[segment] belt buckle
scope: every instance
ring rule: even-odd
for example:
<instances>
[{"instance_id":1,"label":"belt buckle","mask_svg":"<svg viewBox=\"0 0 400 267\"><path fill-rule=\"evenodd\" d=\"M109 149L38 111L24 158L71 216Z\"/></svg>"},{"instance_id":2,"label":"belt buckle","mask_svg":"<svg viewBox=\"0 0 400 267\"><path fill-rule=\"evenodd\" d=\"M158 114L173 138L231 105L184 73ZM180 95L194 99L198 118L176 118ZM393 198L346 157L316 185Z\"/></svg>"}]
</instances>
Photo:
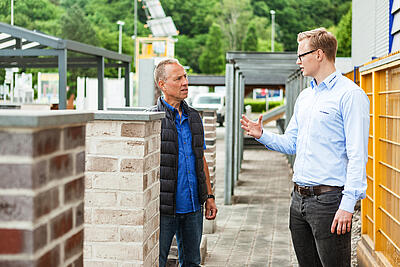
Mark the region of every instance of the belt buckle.
<instances>
[{"instance_id":1,"label":"belt buckle","mask_svg":"<svg viewBox=\"0 0 400 267\"><path fill-rule=\"evenodd\" d=\"M307 186L300 186L298 187L299 189L299 193L302 195L310 196L308 195L310 195L309 191L309 187Z\"/></svg>"}]
</instances>

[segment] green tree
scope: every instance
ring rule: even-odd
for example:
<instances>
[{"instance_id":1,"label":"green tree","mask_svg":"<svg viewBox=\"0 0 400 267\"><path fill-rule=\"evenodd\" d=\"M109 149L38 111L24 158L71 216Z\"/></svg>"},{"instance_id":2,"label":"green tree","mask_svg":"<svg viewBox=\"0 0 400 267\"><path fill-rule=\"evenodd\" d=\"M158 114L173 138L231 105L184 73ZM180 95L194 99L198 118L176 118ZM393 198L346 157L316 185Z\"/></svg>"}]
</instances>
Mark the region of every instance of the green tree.
<instances>
[{"instance_id":1,"label":"green tree","mask_svg":"<svg viewBox=\"0 0 400 267\"><path fill-rule=\"evenodd\" d=\"M175 24L180 33L181 34L186 35L192 37L199 34L204 34L208 33L209 28L212 24L215 19L213 16L216 3L220 0L163 0L162 5L166 15L172 17Z\"/></svg>"},{"instance_id":2,"label":"green tree","mask_svg":"<svg viewBox=\"0 0 400 267\"><path fill-rule=\"evenodd\" d=\"M252 1L253 11L254 9L254 15L260 17L269 17L270 15L270 10L267 4L263 1Z\"/></svg>"},{"instance_id":3,"label":"green tree","mask_svg":"<svg viewBox=\"0 0 400 267\"><path fill-rule=\"evenodd\" d=\"M14 25L22 27L32 30L38 30L44 32L48 34L55 35L59 32L60 27L58 21L63 11L60 7L56 6L48 0L26 0L22 1L14 1ZM10 1L0 1L0 21L7 23L11 23L11 12Z\"/></svg>"},{"instance_id":4,"label":"green tree","mask_svg":"<svg viewBox=\"0 0 400 267\"><path fill-rule=\"evenodd\" d=\"M224 52L222 48L222 33L220 28L217 24L213 24L210 28L210 30L208 35L206 44L204 50L199 59L200 66L200 70L204 73L211 74L215 74L222 73L225 68L225 63Z\"/></svg>"},{"instance_id":5,"label":"green tree","mask_svg":"<svg viewBox=\"0 0 400 267\"><path fill-rule=\"evenodd\" d=\"M98 40L96 36L96 33L92 26L90 22L86 17L84 12L79 5L76 4L69 8L68 8L61 18L59 23L62 25L61 32L61 36L62 38L76 41L92 45L98 45ZM95 76L96 73L94 69L69 68L67 76L67 81L70 89L67 93L68 99L72 93L77 97L77 90L76 85L77 77L82 76ZM68 57L75 57L78 55L74 53L69 53Z\"/></svg>"},{"instance_id":6,"label":"green tree","mask_svg":"<svg viewBox=\"0 0 400 267\"><path fill-rule=\"evenodd\" d=\"M254 23L250 23L248 28L247 31L246 36L243 41L243 45L242 47L243 51L259 51L257 50L258 42L258 38L257 33L256 26Z\"/></svg>"},{"instance_id":7,"label":"green tree","mask_svg":"<svg viewBox=\"0 0 400 267\"><path fill-rule=\"evenodd\" d=\"M338 51L337 55L339 56L346 57L351 57L351 53L352 33L352 10L350 9L342 18L339 23L337 29L337 35L336 35L338 42Z\"/></svg>"},{"instance_id":8,"label":"green tree","mask_svg":"<svg viewBox=\"0 0 400 267\"><path fill-rule=\"evenodd\" d=\"M223 35L225 36L228 41L228 49L230 50L237 51L241 49L242 43L245 36L247 27L253 12L249 0L223 0L218 4L216 9L219 10L218 17L218 22L221 27Z\"/></svg>"},{"instance_id":9,"label":"green tree","mask_svg":"<svg viewBox=\"0 0 400 267\"><path fill-rule=\"evenodd\" d=\"M86 17L84 11L77 5L75 5L67 9L65 14L61 18L60 24L62 25L61 33L61 37L67 39L73 40L88 44L94 45L98 45L98 40L96 36L96 33L92 26L90 22Z\"/></svg>"}]
</instances>

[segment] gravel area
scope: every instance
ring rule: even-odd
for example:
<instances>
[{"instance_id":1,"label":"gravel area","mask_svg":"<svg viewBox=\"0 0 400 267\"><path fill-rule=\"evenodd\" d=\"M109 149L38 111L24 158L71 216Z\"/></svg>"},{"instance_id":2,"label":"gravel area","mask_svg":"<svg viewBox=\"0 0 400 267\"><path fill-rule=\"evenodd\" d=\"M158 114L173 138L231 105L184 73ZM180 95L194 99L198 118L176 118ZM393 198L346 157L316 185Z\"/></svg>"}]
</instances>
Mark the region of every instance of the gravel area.
<instances>
[{"instance_id":1,"label":"gravel area","mask_svg":"<svg viewBox=\"0 0 400 267\"><path fill-rule=\"evenodd\" d=\"M352 241L351 239L352 247L352 255L351 262L353 267L357 267L358 266L357 259L357 254L356 252L358 243L361 238L361 227L360 208L356 209L353 215L352 224Z\"/></svg>"}]
</instances>

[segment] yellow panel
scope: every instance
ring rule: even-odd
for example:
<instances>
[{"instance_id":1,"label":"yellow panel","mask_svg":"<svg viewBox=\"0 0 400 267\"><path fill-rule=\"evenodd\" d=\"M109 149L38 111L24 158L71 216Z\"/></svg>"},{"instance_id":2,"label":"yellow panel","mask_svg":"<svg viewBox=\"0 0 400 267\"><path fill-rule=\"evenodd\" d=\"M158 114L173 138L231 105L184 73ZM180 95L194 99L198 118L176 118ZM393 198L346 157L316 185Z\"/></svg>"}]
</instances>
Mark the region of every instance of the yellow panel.
<instances>
[{"instance_id":1,"label":"yellow panel","mask_svg":"<svg viewBox=\"0 0 400 267\"><path fill-rule=\"evenodd\" d=\"M369 179L367 179L367 195L371 197L372 198L374 197L373 192L373 182Z\"/></svg>"},{"instance_id":2,"label":"yellow panel","mask_svg":"<svg viewBox=\"0 0 400 267\"><path fill-rule=\"evenodd\" d=\"M361 73L361 86L365 91L371 103L370 108L371 119L370 122L370 134L368 150L369 158L366 169L368 177L367 198L362 201L362 233L368 235L374 243L375 250L381 252L393 266L400 266L400 147L400 61L394 61Z\"/></svg>"},{"instance_id":3,"label":"yellow panel","mask_svg":"<svg viewBox=\"0 0 400 267\"><path fill-rule=\"evenodd\" d=\"M383 216L382 217L385 222L382 226L382 228L379 234L381 240L383 240L383 248L381 252L385 255L386 258L390 261L393 266L400 266L400 249L399 251L400 243L400 226L395 222L388 216L382 211Z\"/></svg>"},{"instance_id":4,"label":"yellow panel","mask_svg":"<svg viewBox=\"0 0 400 267\"><path fill-rule=\"evenodd\" d=\"M373 142L372 138L369 138L368 147L368 155L371 156L373 155L373 144L372 140ZM371 160L373 159L368 159Z\"/></svg>"}]
</instances>

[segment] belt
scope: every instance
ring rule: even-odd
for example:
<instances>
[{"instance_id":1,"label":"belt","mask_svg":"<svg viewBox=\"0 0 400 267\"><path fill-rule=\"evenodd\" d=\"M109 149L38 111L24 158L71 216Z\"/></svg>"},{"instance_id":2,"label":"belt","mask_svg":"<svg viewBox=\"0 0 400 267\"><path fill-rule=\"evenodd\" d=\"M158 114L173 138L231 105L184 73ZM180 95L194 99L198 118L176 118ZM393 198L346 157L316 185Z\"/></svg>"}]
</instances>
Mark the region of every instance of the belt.
<instances>
[{"instance_id":1,"label":"belt","mask_svg":"<svg viewBox=\"0 0 400 267\"><path fill-rule=\"evenodd\" d=\"M298 192L301 195L307 196L311 196L315 195L317 196L327 192L333 191L337 191L345 189L343 188L345 187L323 185L313 186L300 186L295 183L294 184L294 191Z\"/></svg>"}]
</instances>

